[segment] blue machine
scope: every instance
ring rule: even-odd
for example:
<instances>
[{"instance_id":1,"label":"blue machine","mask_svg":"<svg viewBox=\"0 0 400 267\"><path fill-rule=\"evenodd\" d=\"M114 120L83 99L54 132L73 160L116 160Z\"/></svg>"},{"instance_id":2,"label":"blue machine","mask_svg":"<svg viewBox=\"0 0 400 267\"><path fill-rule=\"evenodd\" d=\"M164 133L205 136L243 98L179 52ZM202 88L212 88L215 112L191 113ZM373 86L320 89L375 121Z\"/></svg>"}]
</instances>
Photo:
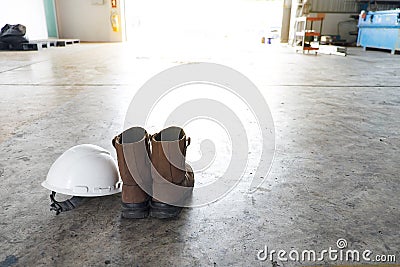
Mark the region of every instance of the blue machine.
<instances>
[{"instance_id":1,"label":"blue machine","mask_svg":"<svg viewBox=\"0 0 400 267\"><path fill-rule=\"evenodd\" d=\"M386 49L391 50L391 53L394 54L396 50L400 50L400 10L390 10L388 11L380 11L364 13L361 13L359 20L358 26L359 28L357 44L365 49L369 47L369 48L373 48Z\"/></svg>"}]
</instances>

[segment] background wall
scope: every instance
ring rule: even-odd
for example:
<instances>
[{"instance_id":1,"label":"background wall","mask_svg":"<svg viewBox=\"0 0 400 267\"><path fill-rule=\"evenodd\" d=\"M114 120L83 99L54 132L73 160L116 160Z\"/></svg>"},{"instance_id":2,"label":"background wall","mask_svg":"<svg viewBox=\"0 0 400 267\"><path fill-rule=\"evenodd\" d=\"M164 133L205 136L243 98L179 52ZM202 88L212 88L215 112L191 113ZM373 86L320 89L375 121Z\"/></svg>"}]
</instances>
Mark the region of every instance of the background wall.
<instances>
[{"instance_id":1,"label":"background wall","mask_svg":"<svg viewBox=\"0 0 400 267\"><path fill-rule=\"evenodd\" d=\"M358 11L361 7L360 2L355 0L334 0L330 1L324 0L311 0L310 16L315 16L324 15L324 18L322 31L322 35L340 35L340 39L349 43L356 42L356 34L358 30L357 25L357 20L352 19L350 15L358 15ZM299 3L303 3L306 0L292 0L292 4L290 26L289 43L293 42L295 24L296 18L299 14L298 10ZM320 22L315 22L313 29L319 31Z\"/></svg>"},{"instance_id":2,"label":"background wall","mask_svg":"<svg viewBox=\"0 0 400 267\"><path fill-rule=\"evenodd\" d=\"M339 32L338 31L338 24L339 22L350 21L356 21L350 18L350 14L325 14L325 19L324 17L322 33L324 35L331 35L344 34ZM315 15L312 12L311 15ZM318 26L317 24L319 23L316 23L317 27ZM315 16L317 15L316 13Z\"/></svg>"},{"instance_id":3,"label":"background wall","mask_svg":"<svg viewBox=\"0 0 400 267\"><path fill-rule=\"evenodd\" d=\"M125 39L123 31L113 33L110 20L111 10L111 1L109 0L100 1L88 0L56 0L57 19L58 25L59 38L75 39L80 39L81 41L98 42L117 42L122 41ZM123 8L124 0L117 0L120 17L124 15ZM95 4L101 2L104 4Z\"/></svg>"},{"instance_id":4,"label":"background wall","mask_svg":"<svg viewBox=\"0 0 400 267\"><path fill-rule=\"evenodd\" d=\"M0 9L0 27L2 27L6 24L24 24L27 28L27 32L26 36L31 40L38 39L44 39L48 38L47 31L46 21L44 9L43 0L12 0L10 1L3 1L2 6Z\"/></svg>"},{"instance_id":5,"label":"background wall","mask_svg":"<svg viewBox=\"0 0 400 267\"><path fill-rule=\"evenodd\" d=\"M358 21L350 18L350 14L330 13L326 13L324 18L322 31L322 35L339 35L341 40L345 40L350 43L356 42L357 36L350 33L352 32L357 32L358 30L357 25ZM315 23L316 27L313 28L319 31L319 24ZM313 15L317 16L317 14L309 13Z\"/></svg>"}]
</instances>

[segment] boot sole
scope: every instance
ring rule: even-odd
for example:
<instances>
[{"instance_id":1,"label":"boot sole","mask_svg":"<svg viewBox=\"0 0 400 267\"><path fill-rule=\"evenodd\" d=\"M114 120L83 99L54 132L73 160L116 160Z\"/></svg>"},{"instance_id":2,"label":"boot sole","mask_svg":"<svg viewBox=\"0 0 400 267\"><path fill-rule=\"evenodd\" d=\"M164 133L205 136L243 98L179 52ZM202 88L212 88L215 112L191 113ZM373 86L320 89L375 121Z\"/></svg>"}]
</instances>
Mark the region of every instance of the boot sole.
<instances>
[{"instance_id":1,"label":"boot sole","mask_svg":"<svg viewBox=\"0 0 400 267\"><path fill-rule=\"evenodd\" d=\"M169 219L178 217L179 213L180 215L181 210L174 212L158 210L152 210L151 212L150 210L150 215L152 218L165 219Z\"/></svg>"},{"instance_id":2,"label":"boot sole","mask_svg":"<svg viewBox=\"0 0 400 267\"><path fill-rule=\"evenodd\" d=\"M149 213L150 206L149 204L149 200L144 201L146 202L138 203L122 203L122 211L121 215L123 218L130 219L142 219L148 217Z\"/></svg>"},{"instance_id":3,"label":"boot sole","mask_svg":"<svg viewBox=\"0 0 400 267\"><path fill-rule=\"evenodd\" d=\"M173 206L163 203L153 202L152 201L150 205L151 207L150 212L150 216L154 218L162 219L166 219L175 218L180 214L183 208L181 207Z\"/></svg>"},{"instance_id":4,"label":"boot sole","mask_svg":"<svg viewBox=\"0 0 400 267\"><path fill-rule=\"evenodd\" d=\"M143 219L149 216L149 211L147 210L145 211L122 211L121 216L126 219Z\"/></svg>"}]
</instances>

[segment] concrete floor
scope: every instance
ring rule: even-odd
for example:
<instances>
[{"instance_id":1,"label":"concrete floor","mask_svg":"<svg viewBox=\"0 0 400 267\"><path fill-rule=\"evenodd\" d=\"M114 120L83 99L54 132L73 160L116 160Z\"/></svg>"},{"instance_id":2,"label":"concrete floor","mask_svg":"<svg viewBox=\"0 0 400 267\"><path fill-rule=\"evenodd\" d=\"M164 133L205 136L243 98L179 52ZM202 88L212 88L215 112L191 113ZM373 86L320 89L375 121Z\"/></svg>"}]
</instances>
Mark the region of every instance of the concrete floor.
<instances>
[{"instance_id":1,"label":"concrete floor","mask_svg":"<svg viewBox=\"0 0 400 267\"><path fill-rule=\"evenodd\" d=\"M349 249L370 250L375 254L396 255L398 263L400 259L400 190L399 186L400 160L400 69L399 56L384 52L368 51L352 48L348 57L302 55L282 46L261 46L249 51L229 49L211 56L201 50L197 56L164 56L135 55L128 44L83 44L62 48L52 48L37 52L0 52L0 175L2 182L0 189L1 206L0 215L0 266L273 266L277 266L268 260L263 262L257 260L257 252L265 247L276 250L321 250L335 247L339 238L347 239ZM241 183L223 199L204 207L186 209L178 220L162 221L154 219L124 220L120 218L120 195L92 199L86 204L72 211L57 216L49 210L49 192L40 185L54 160L67 149L77 144L92 143L112 151L111 138L122 130L125 112L136 89L150 77L170 66L197 60L221 63L241 71L255 83L265 96L273 114L276 130L276 156L270 174L257 192L250 194L246 191L246 183ZM277 262L281 266L290 266L353 263L327 260L322 262Z\"/></svg>"}]
</instances>

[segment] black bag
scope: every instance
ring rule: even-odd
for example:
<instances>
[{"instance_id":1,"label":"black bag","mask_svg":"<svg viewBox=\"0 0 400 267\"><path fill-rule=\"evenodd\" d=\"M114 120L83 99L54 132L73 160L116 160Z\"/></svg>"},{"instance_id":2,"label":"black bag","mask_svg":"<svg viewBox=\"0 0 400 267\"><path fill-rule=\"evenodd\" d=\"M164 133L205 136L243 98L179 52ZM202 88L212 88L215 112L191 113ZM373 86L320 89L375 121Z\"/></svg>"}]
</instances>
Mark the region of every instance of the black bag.
<instances>
[{"instance_id":1,"label":"black bag","mask_svg":"<svg viewBox=\"0 0 400 267\"><path fill-rule=\"evenodd\" d=\"M23 43L28 43L28 41L24 36L26 33L26 27L23 25L19 24L13 25L7 24L1 29L0 34L0 49L5 50L9 50L18 49L21 47Z\"/></svg>"}]
</instances>

